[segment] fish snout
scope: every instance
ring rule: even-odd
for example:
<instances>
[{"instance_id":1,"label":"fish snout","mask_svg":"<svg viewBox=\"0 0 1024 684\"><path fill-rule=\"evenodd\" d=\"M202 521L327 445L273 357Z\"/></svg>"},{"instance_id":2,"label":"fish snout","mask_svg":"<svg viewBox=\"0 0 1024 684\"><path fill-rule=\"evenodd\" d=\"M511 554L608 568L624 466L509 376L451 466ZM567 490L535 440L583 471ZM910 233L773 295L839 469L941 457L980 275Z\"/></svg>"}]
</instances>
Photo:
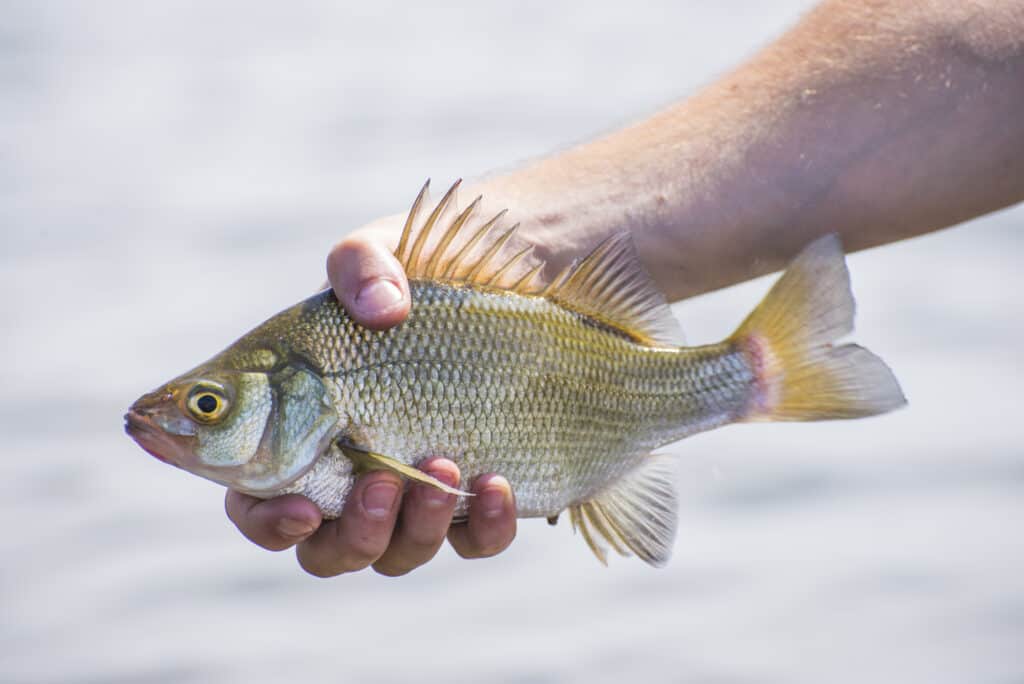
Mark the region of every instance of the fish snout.
<instances>
[{"instance_id":1,"label":"fish snout","mask_svg":"<svg viewBox=\"0 0 1024 684\"><path fill-rule=\"evenodd\" d=\"M175 393L170 388L166 387L154 391L144 395L135 401L129 408L129 414L126 414L126 420L128 419L128 415L133 413L141 417L149 417L154 415L169 405L174 405L176 401Z\"/></svg>"},{"instance_id":2,"label":"fish snout","mask_svg":"<svg viewBox=\"0 0 1024 684\"><path fill-rule=\"evenodd\" d=\"M169 403L166 394L156 397L156 392L141 398L132 405L124 416L124 430L145 451L163 462L182 467L187 467L194 442L195 427L190 421L181 415L172 399Z\"/></svg>"},{"instance_id":3,"label":"fish snout","mask_svg":"<svg viewBox=\"0 0 1024 684\"><path fill-rule=\"evenodd\" d=\"M125 432L131 437L149 454L166 463L171 463L161 442L167 442L167 436L152 420L147 414L132 408L124 415L125 425Z\"/></svg>"}]
</instances>

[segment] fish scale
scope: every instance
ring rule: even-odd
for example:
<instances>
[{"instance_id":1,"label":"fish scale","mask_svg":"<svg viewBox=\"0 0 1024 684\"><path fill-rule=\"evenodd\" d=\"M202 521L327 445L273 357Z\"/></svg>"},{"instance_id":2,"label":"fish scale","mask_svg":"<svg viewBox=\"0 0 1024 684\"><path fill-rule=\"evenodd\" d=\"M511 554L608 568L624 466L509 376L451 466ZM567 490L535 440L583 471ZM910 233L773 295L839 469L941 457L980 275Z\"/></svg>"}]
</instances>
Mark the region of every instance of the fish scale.
<instances>
[{"instance_id":1,"label":"fish scale","mask_svg":"<svg viewBox=\"0 0 1024 684\"><path fill-rule=\"evenodd\" d=\"M504 474L516 492L520 516L550 517L620 476L657 447L741 416L753 386L753 373L741 353L728 343L687 349L646 347L540 298L418 282L411 283L412 313L402 325L374 337L376 344L366 344L367 335L328 294L313 302L301 320L283 327L288 347L320 364L318 371L331 379L333 401L361 446L413 465L432 455L444 455L455 460L466 481L490 471Z\"/></svg>"}]
</instances>

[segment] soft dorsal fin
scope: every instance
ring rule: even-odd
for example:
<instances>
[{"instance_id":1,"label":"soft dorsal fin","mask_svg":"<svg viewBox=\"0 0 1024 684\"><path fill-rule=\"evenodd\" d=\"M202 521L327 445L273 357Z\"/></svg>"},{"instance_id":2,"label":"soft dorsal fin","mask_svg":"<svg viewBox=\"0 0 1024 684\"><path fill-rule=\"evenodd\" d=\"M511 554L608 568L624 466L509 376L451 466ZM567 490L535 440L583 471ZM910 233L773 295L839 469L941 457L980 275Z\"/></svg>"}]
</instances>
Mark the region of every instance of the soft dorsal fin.
<instances>
[{"instance_id":1,"label":"soft dorsal fin","mask_svg":"<svg viewBox=\"0 0 1024 684\"><path fill-rule=\"evenodd\" d=\"M630 235L624 232L608 237L584 259L569 266L546 286L536 281L546 265L532 254L532 246L516 237L517 224L507 228L499 225L504 217L504 210L475 229L470 227L481 198L477 198L461 212L455 211L455 195L461 181L456 181L420 226L417 218L427 202L428 180L418 195L408 215L400 241L395 253L410 279L426 279L457 284L471 284L520 294L545 297L621 333L637 342L651 346L677 346L682 344L682 333L665 300L641 265Z\"/></svg>"},{"instance_id":2,"label":"soft dorsal fin","mask_svg":"<svg viewBox=\"0 0 1024 684\"><path fill-rule=\"evenodd\" d=\"M624 232L612 235L597 246L583 261L571 266L556 278L541 294L621 331L645 344L655 346L679 346L683 344L681 328L672 314L664 297L647 274L640 262L630 234Z\"/></svg>"},{"instance_id":3,"label":"soft dorsal fin","mask_svg":"<svg viewBox=\"0 0 1024 684\"><path fill-rule=\"evenodd\" d=\"M601 564L607 564L607 546L624 556L634 554L649 564L658 567L664 565L670 557L675 536L677 516L677 501L673 484L671 459L663 456L649 456L640 465L591 499L569 507L573 529L579 531Z\"/></svg>"}]
</instances>

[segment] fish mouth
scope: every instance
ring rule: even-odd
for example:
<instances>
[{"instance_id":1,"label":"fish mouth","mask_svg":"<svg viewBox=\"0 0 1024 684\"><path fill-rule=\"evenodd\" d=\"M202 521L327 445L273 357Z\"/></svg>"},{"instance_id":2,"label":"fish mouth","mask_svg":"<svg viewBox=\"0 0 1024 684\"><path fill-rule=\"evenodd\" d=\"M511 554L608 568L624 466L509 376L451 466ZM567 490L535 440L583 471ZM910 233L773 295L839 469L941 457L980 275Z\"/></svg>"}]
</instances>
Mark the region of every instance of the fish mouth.
<instances>
[{"instance_id":1,"label":"fish mouth","mask_svg":"<svg viewBox=\"0 0 1024 684\"><path fill-rule=\"evenodd\" d=\"M183 437L170 435L152 420L149 416L134 410L130 410L125 415L125 431L145 451L162 462L181 467L189 451Z\"/></svg>"}]
</instances>

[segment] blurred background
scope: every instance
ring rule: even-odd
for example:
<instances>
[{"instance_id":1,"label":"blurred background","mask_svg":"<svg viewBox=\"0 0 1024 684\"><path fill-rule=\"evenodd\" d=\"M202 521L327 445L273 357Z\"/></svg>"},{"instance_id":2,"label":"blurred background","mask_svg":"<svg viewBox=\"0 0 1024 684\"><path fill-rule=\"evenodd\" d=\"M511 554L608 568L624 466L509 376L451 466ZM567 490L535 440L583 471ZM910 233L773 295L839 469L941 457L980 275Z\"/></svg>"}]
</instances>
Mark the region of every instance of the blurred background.
<instances>
[{"instance_id":1,"label":"blurred background","mask_svg":"<svg viewBox=\"0 0 1024 684\"><path fill-rule=\"evenodd\" d=\"M150 459L122 433L122 413L136 396L215 352L255 324L320 286L327 249L346 231L381 215L403 210L428 175L438 187L568 146L645 115L709 82L789 26L812 4L809 0L650 3L454 2L437 7L385 2L0 2L0 314L4 363L0 365L0 517L9 527L0 537L0 682L446 681L923 682L1024 683L1024 450L1019 442L1023 206L931 236L855 255L850 260L860 311L857 338L893 365L910 399L909 408L881 418L848 423L738 426L675 444L683 510L674 560L664 571L619 558L603 569L567 526L527 520L510 550L493 560L466 562L445 548L434 563L398 581L367 573L324 581L303 574L290 552L271 554L243 540L223 514L221 488ZM730 332L768 287L762 280L676 305L691 342L709 341Z\"/></svg>"}]
</instances>

